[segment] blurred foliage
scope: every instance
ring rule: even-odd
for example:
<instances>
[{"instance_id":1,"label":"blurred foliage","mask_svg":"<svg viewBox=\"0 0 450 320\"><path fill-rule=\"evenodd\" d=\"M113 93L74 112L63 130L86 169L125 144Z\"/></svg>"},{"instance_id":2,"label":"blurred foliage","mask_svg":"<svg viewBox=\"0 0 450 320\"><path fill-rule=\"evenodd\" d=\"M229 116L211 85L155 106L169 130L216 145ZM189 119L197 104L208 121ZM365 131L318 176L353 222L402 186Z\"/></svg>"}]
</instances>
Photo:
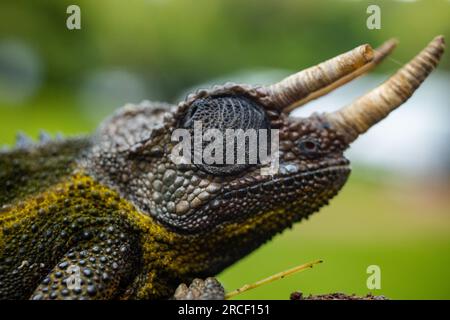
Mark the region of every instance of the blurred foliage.
<instances>
[{"instance_id":1,"label":"blurred foliage","mask_svg":"<svg viewBox=\"0 0 450 320\"><path fill-rule=\"evenodd\" d=\"M44 61L46 68L46 84L67 86L69 90L83 79L84 74L90 70L110 66L123 66L157 82L160 96L156 98L173 99L180 90L210 78L244 68L271 67L297 70L335 55L366 42L376 45L391 37L396 37L402 42L394 56L399 61L406 61L438 33L450 36L449 2L444 0L408 2L398 1L339 1L323 0L313 1L279 0L264 1L256 0L223 0L219 1L203 0L106 0L88 1L56 0L52 1L2 0L0 14L0 38L9 37L20 38L35 48ZM82 12L82 31L70 31L65 28L66 9L69 4L79 4ZM366 25L368 4L377 4L381 7L382 26L381 30L367 30ZM450 68L449 59L442 64L446 69Z\"/></svg>"}]
</instances>

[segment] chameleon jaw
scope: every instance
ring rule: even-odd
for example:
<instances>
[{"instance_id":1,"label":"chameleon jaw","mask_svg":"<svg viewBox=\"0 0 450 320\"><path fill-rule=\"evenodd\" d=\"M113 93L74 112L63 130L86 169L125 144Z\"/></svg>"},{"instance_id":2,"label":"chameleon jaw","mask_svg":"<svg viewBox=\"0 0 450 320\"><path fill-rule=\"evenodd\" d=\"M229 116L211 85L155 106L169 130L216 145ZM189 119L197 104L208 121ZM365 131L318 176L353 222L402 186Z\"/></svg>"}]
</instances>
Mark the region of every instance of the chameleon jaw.
<instances>
[{"instance_id":1,"label":"chameleon jaw","mask_svg":"<svg viewBox=\"0 0 450 320\"><path fill-rule=\"evenodd\" d=\"M229 187L223 190L203 205L195 209L191 209L182 215L172 215L159 219L168 228L182 234L197 234L209 232L222 225L244 220L249 217L257 216L269 210L287 207L299 213L298 218L316 211L328 201L328 195L324 195L323 191L335 190L335 195L344 184L350 172L349 160L343 158L330 162L326 162L313 169L292 163L282 163L279 172L276 176L257 176L254 181L250 180L247 184L232 188ZM243 202L248 206L240 206Z\"/></svg>"}]
</instances>

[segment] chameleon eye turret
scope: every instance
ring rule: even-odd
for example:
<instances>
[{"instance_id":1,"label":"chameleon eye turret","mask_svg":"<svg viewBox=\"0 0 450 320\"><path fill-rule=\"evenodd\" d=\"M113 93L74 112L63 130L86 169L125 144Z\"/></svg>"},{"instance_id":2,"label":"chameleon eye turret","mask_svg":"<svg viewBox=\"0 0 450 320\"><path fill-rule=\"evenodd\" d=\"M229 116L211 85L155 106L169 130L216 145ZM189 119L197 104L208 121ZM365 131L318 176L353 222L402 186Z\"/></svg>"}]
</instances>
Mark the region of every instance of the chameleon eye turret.
<instances>
[{"instance_id":1,"label":"chameleon eye turret","mask_svg":"<svg viewBox=\"0 0 450 320\"><path fill-rule=\"evenodd\" d=\"M180 127L187 129L193 134L195 122L201 123L203 131L212 130L219 130L222 134L229 130L239 130L246 131L250 129L258 133L260 129L269 129L269 123L263 108L251 100L243 96L219 96L196 99L189 108L181 123ZM227 164L226 157L226 153L222 151L222 156L221 163L208 164L204 163L203 159L199 159L198 167L202 170L215 175L230 175L239 173L251 166L248 155L250 146L246 143L244 152L245 156L242 164L234 163ZM223 151L226 147L226 142L223 138ZM192 142L192 148L194 148L194 142Z\"/></svg>"}]
</instances>

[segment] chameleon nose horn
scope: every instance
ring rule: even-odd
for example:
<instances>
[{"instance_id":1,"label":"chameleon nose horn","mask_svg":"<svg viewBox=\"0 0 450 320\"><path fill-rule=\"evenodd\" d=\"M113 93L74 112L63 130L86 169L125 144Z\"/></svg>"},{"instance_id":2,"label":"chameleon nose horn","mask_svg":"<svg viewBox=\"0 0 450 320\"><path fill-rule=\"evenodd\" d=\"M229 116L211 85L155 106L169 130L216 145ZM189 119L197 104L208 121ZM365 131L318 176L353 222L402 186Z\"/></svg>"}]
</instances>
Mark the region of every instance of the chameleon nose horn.
<instances>
[{"instance_id":1,"label":"chameleon nose horn","mask_svg":"<svg viewBox=\"0 0 450 320\"><path fill-rule=\"evenodd\" d=\"M337 127L346 136L349 143L353 141L361 134L365 132L372 126L387 116L392 111L398 107L411 97L414 92L438 64L445 48L444 36L437 36L415 57L408 63L399 70L390 78L378 87L358 99L349 105L335 112L326 115L329 121Z\"/></svg>"},{"instance_id":2,"label":"chameleon nose horn","mask_svg":"<svg viewBox=\"0 0 450 320\"><path fill-rule=\"evenodd\" d=\"M337 88L370 70L383 60L396 46L396 41L392 39L385 43L375 51L367 44L357 47L352 50L314 66L292 75L277 83L264 88L269 98L271 103L284 112L289 112L296 108Z\"/></svg>"}]
</instances>

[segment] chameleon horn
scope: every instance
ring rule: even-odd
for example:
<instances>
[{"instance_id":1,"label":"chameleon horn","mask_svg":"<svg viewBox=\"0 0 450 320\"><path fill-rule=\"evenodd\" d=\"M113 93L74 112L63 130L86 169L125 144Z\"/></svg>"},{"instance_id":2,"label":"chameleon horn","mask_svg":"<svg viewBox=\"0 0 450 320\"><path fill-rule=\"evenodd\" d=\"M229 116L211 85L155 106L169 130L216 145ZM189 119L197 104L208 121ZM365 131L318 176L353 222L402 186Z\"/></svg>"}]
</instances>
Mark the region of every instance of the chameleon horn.
<instances>
[{"instance_id":1,"label":"chameleon horn","mask_svg":"<svg viewBox=\"0 0 450 320\"><path fill-rule=\"evenodd\" d=\"M365 132L372 126L384 118L391 112L411 97L414 92L437 65L444 51L445 45L443 36L437 36L415 57L381 85L358 99L351 104L335 112L326 115L329 121L344 133L349 143L355 140L357 136Z\"/></svg>"},{"instance_id":2,"label":"chameleon horn","mask_svg":"<svg viewBox=\"0 0 450 320\"><path fill-rule=\"evenodd\" d=\"M380 62L396 47L396 40L390 40L374 51L368 44L362 45L350 51L333 58L313 67L306 69L288 77L280 82L265 88L267 91L272 103L285 112L289 112L297 107L323 95L348 82L371 69Z\"/></svg>"},{"instance_id":3,"label":"chameleon horn","mask_svg":"<svg viewBox=\"0 0 450 320\"><path fill-rule=\"evenodd\" d=\"M361 67L357 69L353 72L341 78L327 86L321 89L311 93L307 96L289 107L285 109L285 112L289 112L307 103L312 100L316 99L324 95L345 84L358 77L371 70L380 63L394 50L397 45L397 39L390 39L374 50L373 60Z\"/></svg>"}]
</instances>

